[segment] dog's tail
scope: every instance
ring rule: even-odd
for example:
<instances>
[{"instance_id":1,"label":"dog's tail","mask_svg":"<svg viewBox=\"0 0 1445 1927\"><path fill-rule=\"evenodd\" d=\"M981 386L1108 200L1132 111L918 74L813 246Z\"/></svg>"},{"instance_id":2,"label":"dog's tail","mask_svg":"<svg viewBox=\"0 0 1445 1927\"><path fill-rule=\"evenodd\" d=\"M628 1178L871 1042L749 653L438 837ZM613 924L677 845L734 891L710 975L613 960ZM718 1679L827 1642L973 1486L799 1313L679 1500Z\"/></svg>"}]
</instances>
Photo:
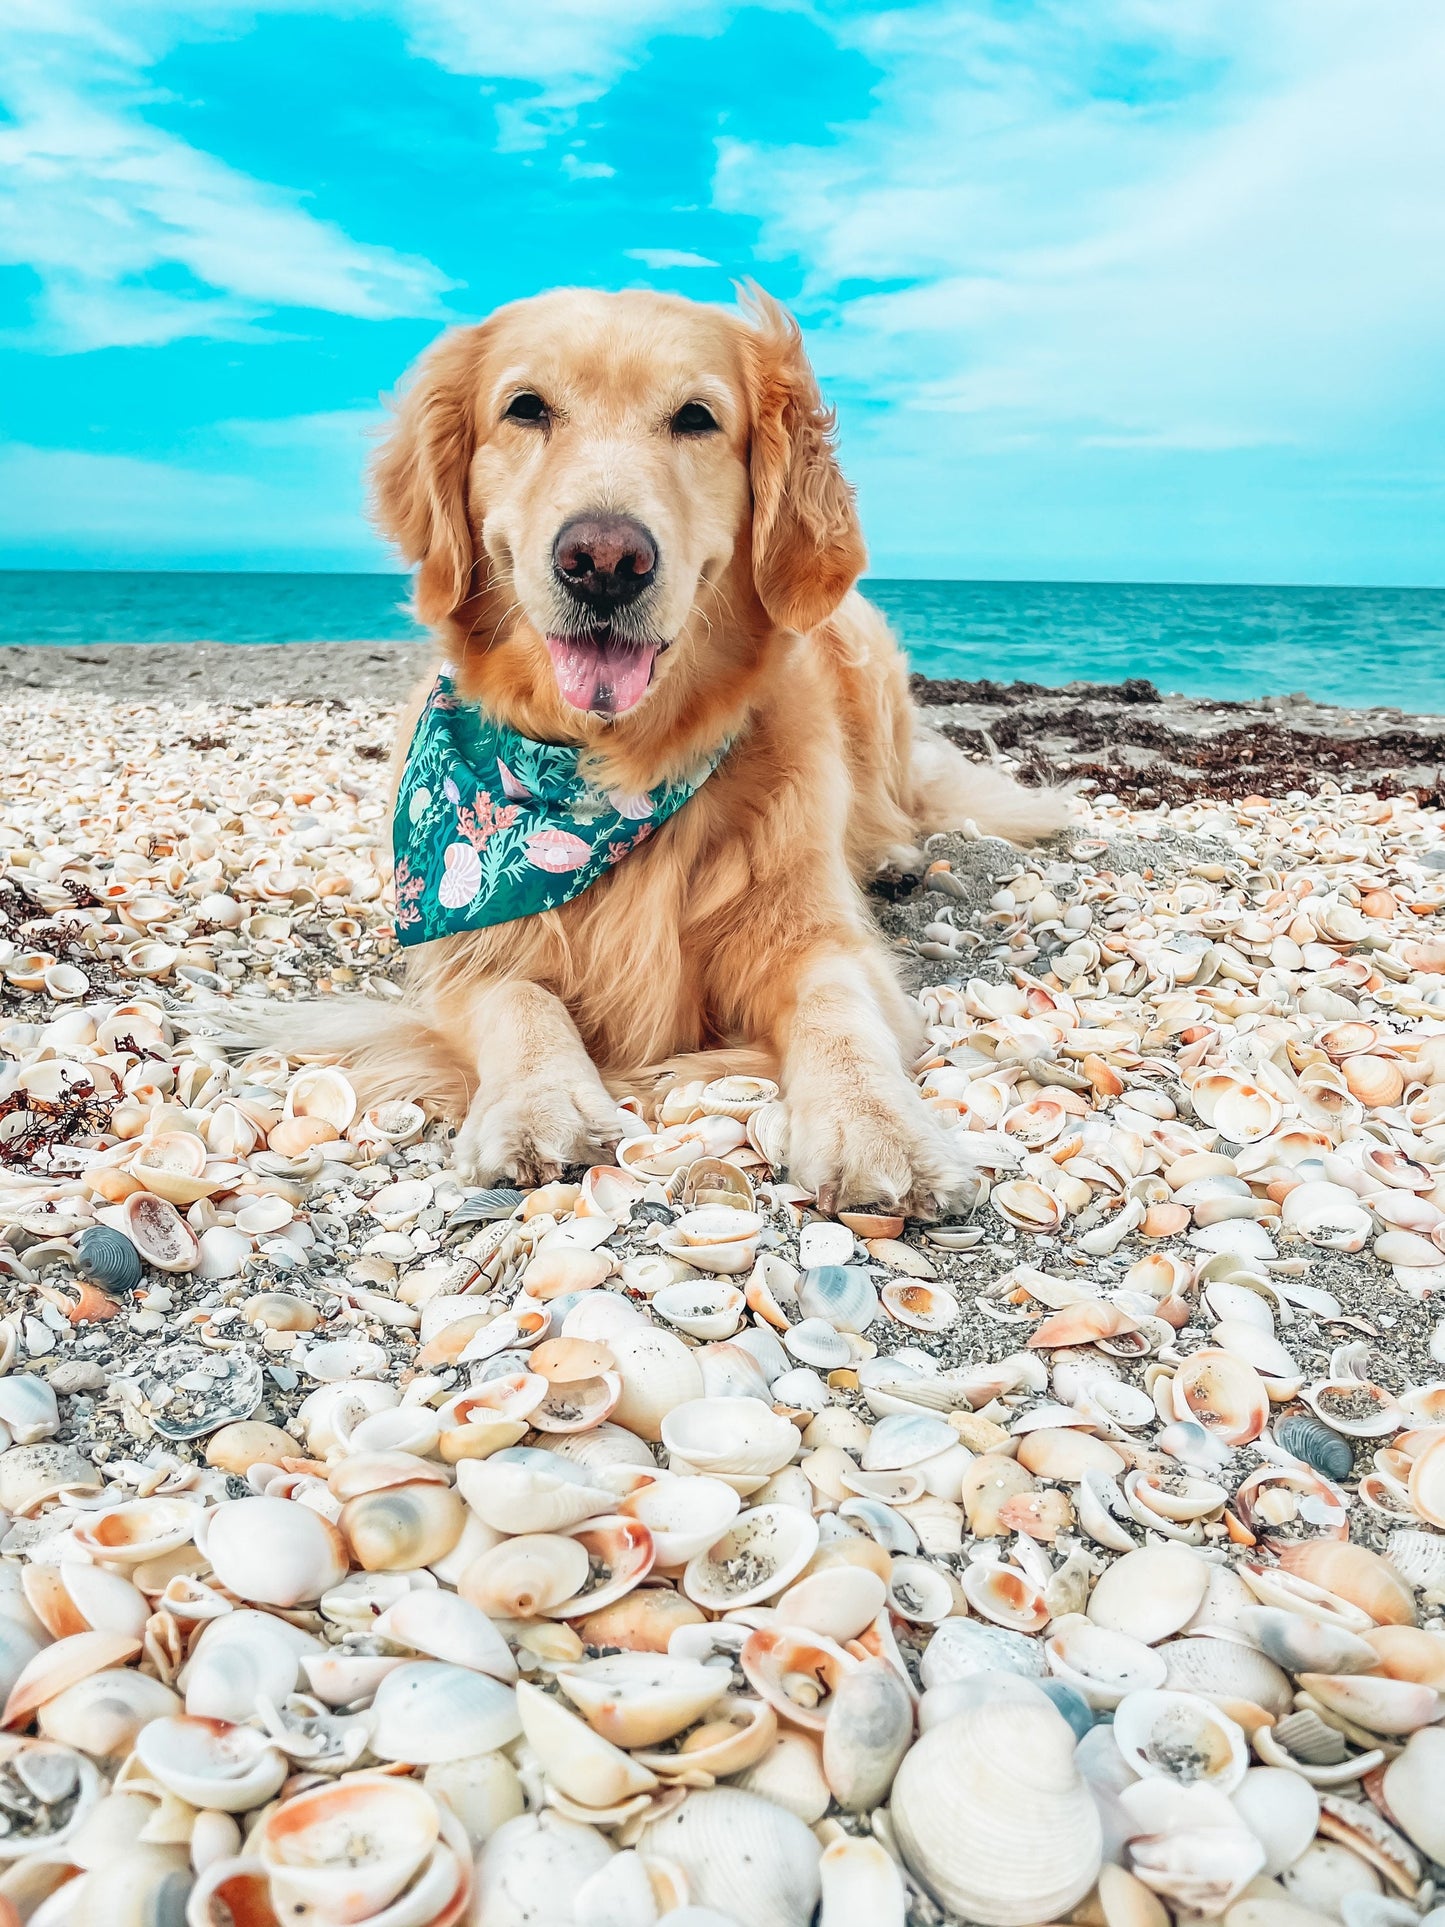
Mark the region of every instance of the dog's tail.
<instances>
[{"instance_id":1,"label":"dog's tail","mask_svg":"<svg viewBox=\"0 0 1445 1927\"><path fill-rule=\"evenodd\" d=\"M1026 787L999 765L971 760L952 743L926 726L917 731L913 744L914 814L921 834L960 829L971 822L982 835L998 837L1025 847L1047 839L1065 827L1077 813L1068 787Z\"/></svg>"},{"instance_id":2,"label":"dog's tail","mask_svg":"<svg viewBox=\"0 0 1445 1927\"><path fill-rule=\"evenodd\" d=\"M440 1034L410 1004L361 995L339 995L328 999L291 1003L266 1003L228 1012L219 1040L232 1053L270 1049L299 1060L339 1062L356 1088L362 1108L404 1099L421 1104L430 1112L459 1122L465 1115L473 1089L466 1070Z\"/></svg>"}]
</instances>

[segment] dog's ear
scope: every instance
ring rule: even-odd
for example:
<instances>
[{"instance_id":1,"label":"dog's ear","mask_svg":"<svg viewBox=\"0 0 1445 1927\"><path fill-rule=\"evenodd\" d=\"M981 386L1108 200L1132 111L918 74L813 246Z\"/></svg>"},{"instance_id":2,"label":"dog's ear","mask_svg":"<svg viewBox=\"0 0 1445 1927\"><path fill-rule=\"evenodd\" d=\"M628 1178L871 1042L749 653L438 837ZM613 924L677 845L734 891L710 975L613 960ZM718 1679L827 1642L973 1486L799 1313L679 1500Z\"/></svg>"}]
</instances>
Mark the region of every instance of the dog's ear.
<instances>
[{"instance_id":1,"label":"dog's ear","mask_svg":"<svg viewBox=\"0 0 1445 1927\"><path fill-rule=\"evenodd\" d=\"M751 377L753 411L750 468L753 501L752 564L756 592L771 619L782 626L806 633L830 616L866 566L866 554L852 490L841 473L834 449L835 415L823 403L795 321L777 302L751 285L741 292L752 325L744 331L744 350Z\"/></svg>"},{"instance_id":2,"label":"dog's ear","mask_svg":"<svg viewBox=\"0 0 1445 1927\"><path fill-rule=\"evenodd\" d=\"M372 464L373 515L378 528L394 542L408 562L418 566L414 600L423 622L442 625L467 599L474 589L475 542L469 515L468 474L476 442L476 399L485 328L479 326L449 331L427 350L396 403L392 429Z\"/></svg>"}]
</instances>

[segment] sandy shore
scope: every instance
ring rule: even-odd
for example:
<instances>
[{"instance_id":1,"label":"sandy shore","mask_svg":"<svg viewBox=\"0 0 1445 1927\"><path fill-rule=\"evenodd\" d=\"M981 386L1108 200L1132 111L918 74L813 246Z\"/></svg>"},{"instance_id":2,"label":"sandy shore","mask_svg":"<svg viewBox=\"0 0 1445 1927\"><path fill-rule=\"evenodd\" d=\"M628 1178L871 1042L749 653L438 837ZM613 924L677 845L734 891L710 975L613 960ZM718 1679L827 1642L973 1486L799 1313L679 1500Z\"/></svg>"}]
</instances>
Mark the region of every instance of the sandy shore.
<instances>
[{"instance_id":1,"label":"sandy shore","mask_svg":"<svg viewBox=\"0 0 1445 1927\"><path fill-rule=\"evenodd\" d=\"M1248 703L1167 695L1142 678L1112 685L1077 683L1053 690L1026 683L939 681L915 676L915 694L933 722L972 753L1003 752L1039 781L1067 779L1142 805L1177 804L1192 797L1279 796L1325 781L1391 795L1412 789L1426 805L1445 800L1445 715L1410 715L1393 708L1347 709L1318 704L1302 693ZM431 645L395 641L245 646L201 642L187 645L96 645L84 648L20 647L0 649L0 701L48 692L88 695L105 701L395 703L427 668Z\"/></svg>"}]
</instances>

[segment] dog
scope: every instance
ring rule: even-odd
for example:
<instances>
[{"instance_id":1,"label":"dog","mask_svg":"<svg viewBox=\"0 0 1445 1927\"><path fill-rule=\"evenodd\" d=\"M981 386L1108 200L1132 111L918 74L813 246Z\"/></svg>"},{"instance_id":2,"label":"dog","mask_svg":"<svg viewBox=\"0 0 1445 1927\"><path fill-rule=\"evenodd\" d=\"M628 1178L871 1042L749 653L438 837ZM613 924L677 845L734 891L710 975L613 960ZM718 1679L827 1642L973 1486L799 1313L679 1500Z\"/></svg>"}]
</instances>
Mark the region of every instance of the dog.
<instances>
[{"instance_id":1,"label":"dog","mask_svg":"<svg viewBox=\"0 0 1445 1927\"><path fill-rule=\"evenodd\" d=\"M1027 789L925 729L910 699L904 660L884 619L854 588L867 560L854 499L835 455L835 416L824 406L795 321L767 295L748 289L738 313L656 293L561 290L503 307L480 324L449 331L420 358L372 469L376 522L415 569L415 607L452 662L456 694L540 744L575 744L601 790L643 793L726 751L689 802L590 888L555 909L425 943L412 951L400 1007L309 1008L298 1033L311 1049L339 1048L372 1094L422 1095L462 1118L454 1158L463 1181L537 1184L605 1155L618 1136L617 1096L671 1078L748 1071L777 1076L789 1111L789 1175L828 1211L869 1202L926 1214L946 1206L962 1177L954 1153L909 1076L923 1041L920 1018L867 911L862 886L885 865L920 868L919 839L966 823L1023 845L1055 833L1071 813L1062 791ZM396 771L433 686L429 675L401 716Z\"/></svg>"}]
</instances>

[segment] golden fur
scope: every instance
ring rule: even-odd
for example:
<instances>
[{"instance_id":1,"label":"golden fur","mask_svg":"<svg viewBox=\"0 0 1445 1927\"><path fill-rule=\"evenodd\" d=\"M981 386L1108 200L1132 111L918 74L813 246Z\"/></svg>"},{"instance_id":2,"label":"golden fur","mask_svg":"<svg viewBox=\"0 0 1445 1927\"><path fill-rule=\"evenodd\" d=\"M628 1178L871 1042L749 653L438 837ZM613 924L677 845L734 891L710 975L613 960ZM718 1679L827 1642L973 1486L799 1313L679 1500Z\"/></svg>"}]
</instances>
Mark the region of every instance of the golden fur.
<instances>
[{"instance_id":1,"label":"golden fur","mask_svg":"<svg viewBox=\"0 0 1445 1927\"><path fill-rule=\"evenodd\" d=\"M957 1179L949 1146L910 1084L920 1025L871 920L859 885L929 832L973 820L985 831L1028 842L1061 826L1068 806L1058 793L1028 791L922 730L908 695L904 662L882 616L852 589L867 559L852 496L835 459L832 429L792 318L759 294L741 316L654 294L562 291L502 309L482 325L448 333L421 360L374 470L377 520L417 570L416 605L457 666L458 690L535 739L581 743L603 788L649 790L731 737L729 755L689 804L604 879L555 912L422 945L410 955L403 1010L338 1008L331 1027L364 1076L466 1112L456 1154L465 1178L534 1181L599 1153L617 1131L613 1096L685 1052L730 1051L701 1069L774 1068L790 1107L792 1176L828 1202L944 1200ZM555 610L551 543L568 516L602 510L639 517L658 537L660 566L647 608L667 647L645 699L613 720L574 710L560 697L543 637ZM693 440L667 432L672 413L692 398L707 403L721 432ZM546 397L552 419L544 433L503 418L519 386ZM398 741L403 755L424 687L402 715Z\"/></svg>"}]
</instances>

